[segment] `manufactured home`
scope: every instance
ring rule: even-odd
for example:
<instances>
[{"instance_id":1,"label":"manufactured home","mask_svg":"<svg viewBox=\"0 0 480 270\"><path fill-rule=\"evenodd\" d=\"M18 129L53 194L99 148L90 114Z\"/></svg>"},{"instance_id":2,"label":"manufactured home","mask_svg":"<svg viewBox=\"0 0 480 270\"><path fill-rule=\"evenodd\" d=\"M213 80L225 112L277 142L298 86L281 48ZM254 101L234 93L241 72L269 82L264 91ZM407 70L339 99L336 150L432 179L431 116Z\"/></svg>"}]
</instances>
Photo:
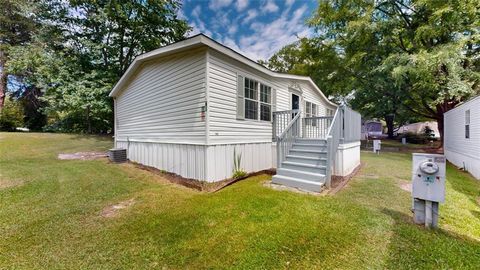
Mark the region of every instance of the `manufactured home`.
<instances>
[{"instance_id":1,"label":"manufactured home","mask_svg":"<svg viewBox=\"0 0 480 270\"><path fill-rule=\"evenodd\" d=\"M361 133L361 138L362 140L375 139L382 138L383 136L383 126L382 122L374 120L362 120Z\"/></svg>"},{"instance_id":2,"label":"manufactured home","mask_svg":"<svg viewBox=\"0 0 480 270\"><path fill-rule=\"evenodd\" d=\"M274 72L200 33L187 39L138 56L112 90L110 96L114 98L115 147L127 149L128 159L152 167L178 174L182 177L212 182L231 178L236 168L250 173L277 167L277 175L272 178L274 182L300 188L317 191L330 183L331 175L345 176L351 173L360 163L360 115L347 107L332 103L309 77ZM235 167L235 160L241 163Z\"/></svg>"},{"instance_id":3,"label":"manufactured home","mask_svg":"<svg viewBox=\"0 0 480 270\"><path fill-rule=\"evenodd\" d=\"M476 178L480 180L480 103L480 96L478 96L449 111L444 114L444 151L448 160L456 166L464 169L472 174Z\"/></svg>"},{"instance_id":4,"label":"manufactured home","mask_svg":"<svg viewBox=\"0 0 480 270\"><path fill-rule=\"evenodd\" d=\"M397 132L397 135L405 134L409 133L418 134L425 134L426 129L430 129L432 132L434 138L439 138L440 134L438 128L437 122L433 121L428 121L424 122L420 122L409 124L404 125L399 128Z\"/></svg>"}]
</instances>

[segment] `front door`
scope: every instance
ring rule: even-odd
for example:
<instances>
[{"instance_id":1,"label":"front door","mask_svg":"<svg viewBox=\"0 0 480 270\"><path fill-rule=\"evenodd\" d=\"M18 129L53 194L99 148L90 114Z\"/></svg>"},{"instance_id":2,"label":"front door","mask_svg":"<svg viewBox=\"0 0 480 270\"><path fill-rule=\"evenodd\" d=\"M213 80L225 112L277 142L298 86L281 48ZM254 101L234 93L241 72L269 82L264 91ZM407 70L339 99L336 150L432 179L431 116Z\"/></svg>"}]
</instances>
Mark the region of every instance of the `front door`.
<instances>
[{"instance_id":1,"label":"front door","mask_svg":"<svg viewBox=\"0 0 480 270\"><path fill-rule=\"evenodd\" d=\"M292 94L291 101L291 110L299 110L300 108L300 96L296 95L297 94ZM292 119L295 115L296 114L292 114Z\"/></svg>"}]
</instances>

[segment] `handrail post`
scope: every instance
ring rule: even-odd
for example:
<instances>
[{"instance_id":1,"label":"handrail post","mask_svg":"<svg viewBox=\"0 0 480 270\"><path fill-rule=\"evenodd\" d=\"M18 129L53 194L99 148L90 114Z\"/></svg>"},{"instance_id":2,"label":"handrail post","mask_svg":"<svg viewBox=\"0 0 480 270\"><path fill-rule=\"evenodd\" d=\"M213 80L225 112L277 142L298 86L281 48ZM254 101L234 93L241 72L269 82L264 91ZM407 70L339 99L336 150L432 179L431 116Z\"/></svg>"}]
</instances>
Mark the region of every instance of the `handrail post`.
<instances>
[{"instance_id":1,"label":"handrail post","mask_svg":"<svg viewBox=\"0 0 480 270\"><path fill-rule=\"evenodd\" d=\"M331 188L331 184L332 168L332 162L331 157L332 153L332 138L333 137L329 136L327 138L327 153L326 172L326 186L329 190Z\"/></svg>"},{"instance_id":2,"label":"handrail post","mask_svg":"<svg viewBox=\"0 0 480 270\"><path fill-rule=\"evenodd\" d=\"M277 169L282 167L282 162L286 154L291 147L293 143L293 139L299 136L300 130L300 125L299 121L301 120L300 115L301 115L299 110L294 110L290 111L282 112L282 114L287 116L294 114L294 116L291 121L287 122L288 123L285 128L280 135L276 136L277 161ZM283 117L282 120L283 122Z\"/></svg>"},{"instance_id":3,"label":"handrail post","mask_svg":"<svg viewBox=\"0 0 480 270\"><path fill-rule=\"evenodd\" d=\"M273 115L272 131L272 141L276 141L276 127L277 117L278 117L276 113L274 111L272 115Z\"/></svg>"}]
</instances>

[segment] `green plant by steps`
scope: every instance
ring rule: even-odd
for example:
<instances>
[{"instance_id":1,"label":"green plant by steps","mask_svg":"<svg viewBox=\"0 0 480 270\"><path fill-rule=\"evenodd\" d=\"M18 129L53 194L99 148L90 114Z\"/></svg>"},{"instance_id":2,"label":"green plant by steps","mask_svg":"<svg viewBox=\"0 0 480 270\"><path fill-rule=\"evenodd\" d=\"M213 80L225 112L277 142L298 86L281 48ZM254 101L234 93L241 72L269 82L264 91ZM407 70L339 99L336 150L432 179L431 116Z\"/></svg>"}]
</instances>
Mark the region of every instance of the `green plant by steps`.
<instances>
[{"instance_id":1,"label":"green plant by steps","mask_svg":"<svg viewBox=\"0 0 480 270\"><path fill-rule=\"evenodd\" d=\"M240 152L237 156L236 149L235 147L234 149L234 166L232 178L236 179L239 178L245 177L247 173L242 169L241 168L241 162L242 156Z\"/></svg>"}]
</instances>

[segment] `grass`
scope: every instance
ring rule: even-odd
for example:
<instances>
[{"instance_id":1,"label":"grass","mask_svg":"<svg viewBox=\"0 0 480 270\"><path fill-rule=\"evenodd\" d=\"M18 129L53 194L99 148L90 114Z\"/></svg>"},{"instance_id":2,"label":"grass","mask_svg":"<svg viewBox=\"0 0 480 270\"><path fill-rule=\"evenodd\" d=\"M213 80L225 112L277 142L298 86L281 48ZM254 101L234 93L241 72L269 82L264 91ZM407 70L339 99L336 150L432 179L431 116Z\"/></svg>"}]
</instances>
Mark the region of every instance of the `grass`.
<instances>
[{"instance_id":1,"label":"grass","mask_svg":"<svg viewBox=\"0 0 480 270\"><path fill-rule=\"evenodd\" d=\"M404 145L399 140L389 139L382 139L381 142L381 147L384 148L395 148L407 150L418 150L426 148L434 148L439 147L440 143L439 141L435 141L431 143L424 144L420 144L408 143ZM373 148L373 140L369 140L371 141L368 141L368 148L371 149ZM362 147L363 149L367 145L367 141L363 140L365 141L362 141Z\"/></svg>"},{"instance_id":2,"label":"grass","mask_svg":"<svg viewBox=\"0 0 480 270\"><path fill-rule=\"evenodd\" d=\"M450 166L448 167L447 200L441 207L440 230L428 230L413 224L410 211L410 194L397 186L410 179L411 156L406 153L383 153L376 155L362 151L363 168L345 189L333 196L314 196L274 190L262 186L271 176L264 175L253 177L228 187L216 193L203 193L168 183L160 177L127 164L116 165L104 160L82 161L56 160L57 153L108 149L112 144L108 139L73 135L0 133L0 268L31 269L129 269L166 268L170 269L229 268L249 269L253 268L344 269L478 269L480 262L480 182ZM136 202L111 219L101 216L103 208L133 198Z\"/></svg>"}]
</instances>

